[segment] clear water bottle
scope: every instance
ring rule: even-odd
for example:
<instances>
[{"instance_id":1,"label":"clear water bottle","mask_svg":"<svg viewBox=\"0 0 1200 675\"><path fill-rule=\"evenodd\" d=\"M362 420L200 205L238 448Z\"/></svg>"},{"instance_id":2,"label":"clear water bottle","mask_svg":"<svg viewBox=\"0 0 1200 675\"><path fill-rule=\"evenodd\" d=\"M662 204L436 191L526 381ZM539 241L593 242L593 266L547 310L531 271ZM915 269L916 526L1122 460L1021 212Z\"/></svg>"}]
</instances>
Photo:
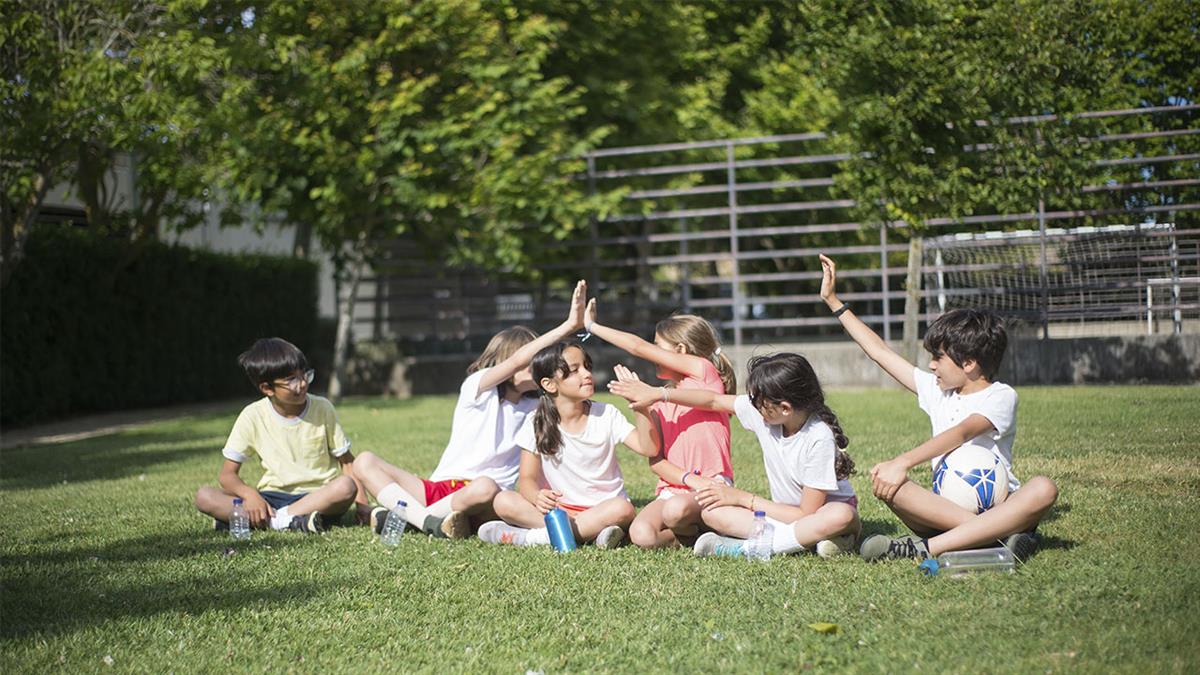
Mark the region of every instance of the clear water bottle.
<instances>
[{"instance_id":1,"label":"clear water bottle","mask_svg":"<svg viewBox=\"0 0 1200 675\"><path fill-rule=\"evenodd\" d=\"M773 541L773 526L766 521L765 512L757 510L754 514L754 521L751 534L744 547L745 554L748 559L764 561L770 559Z\"/></svg>"},{"instance_id":2,"label":"clear water bottle","mask_svg":"<svg viewBox=\"0 0 1200 675\"><path fill-rule=\"evenodd\" d=\"M381 541L385 546L394 547L398 545L407 523L406 516L406 502L402 500L397 502L396 506L388 513L381 534Z\"/></svg>"},{"instance_id":3,"label":"clear water bottle","mask_svg":"<svg viewBox=\"0 0 1200 675\"><path fill-rule=\"evenodd\" d=\"M1015 559L1012 552L1003 546L994 548L978 549L947 552L934 559L925 560L918 567L925 576L954 577L979 572L1013 573L1015 568Z\"/></svg>"},{"instance_id":4,"label":"clear water bottle","mask_svg":"<svg viewBox=\"0 0 1200 675\"><path fill-rule=\"evenodd\" d=\"M233 505L229 523L229 530L232 537L236 540L248 540L251 536L251 531L248 516L246 512L241 498L234 498Z\"/></svg>"}]
</instances>

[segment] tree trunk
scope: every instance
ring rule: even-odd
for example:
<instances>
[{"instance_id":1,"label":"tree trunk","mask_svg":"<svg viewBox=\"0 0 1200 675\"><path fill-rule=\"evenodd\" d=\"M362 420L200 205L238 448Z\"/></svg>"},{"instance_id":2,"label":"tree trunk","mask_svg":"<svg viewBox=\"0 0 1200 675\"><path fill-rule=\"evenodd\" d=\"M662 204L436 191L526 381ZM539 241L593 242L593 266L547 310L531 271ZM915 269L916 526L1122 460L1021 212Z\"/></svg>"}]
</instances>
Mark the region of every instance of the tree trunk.
<instances>
[{"instance_id":1,"label":"tree trunk","mask_svg":"<svg viewBox=\"0 0 1200 675\"><path fill-rule=\"evenodd\" d=\"M36 178L33 192L24 203L18 205L5 203L0 206L0 288L6 287L15 269L24 258L25 244L33 225L40 213L50 182L47 173L39 173Z\"/></svg>"},{"instance_id":2,"label":"tree trunk","mask_svg":"<svg viewBox=\"0 0 1200 675\"><path fill-rule=\"evenodd\" d=\"M333 370L330 380L328 393L329 397L335 404L339 403L343 394L349 348L353 335L352 325L355 300L365 265L364 256L356 251L349 262L348 278L338 303L338 312L333 360Z\"/></svg>"},{"instance_id":3,"label":"tree trunk","mask_svg":"<svg viewBox=\"0 0 1200 675\"><path fill-rule=\"evenodd\" d=\"M311 253L312 224L306 221L296 223L294 236L292 256L296 258L303 259L308 259Z\"/></svg>"}]
</instances>

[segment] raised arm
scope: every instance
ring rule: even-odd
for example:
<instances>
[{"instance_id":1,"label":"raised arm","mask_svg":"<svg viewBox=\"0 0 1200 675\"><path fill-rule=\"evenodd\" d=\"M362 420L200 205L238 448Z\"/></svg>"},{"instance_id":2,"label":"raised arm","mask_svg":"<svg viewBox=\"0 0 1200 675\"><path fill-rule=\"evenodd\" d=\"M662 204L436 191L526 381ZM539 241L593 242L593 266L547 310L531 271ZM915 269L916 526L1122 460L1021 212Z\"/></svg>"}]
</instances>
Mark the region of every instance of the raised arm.
<instances>
[{"instance_id":1,"label":"raised arm","mask_svg":"<svg viewBox=\"0 0 1200 675\"><path fill-rule=\"evenodd\" d=\"M664 368L693 378L703 378L705 358L697 356L664 349L633 334L600 324L596 320L596 299L589 300L585 313L584 327L592 334L638 358L644 359Z\"/></svg>"},{"instance_id":2,"label":"raised arm","mask_svg":"<svg viewBox=\"0 0 1200 675\"><path fill-rule=\"evenodd\" d=\"M609 391L628 400L635 411L645 409L657 401L670 401L684 406L733 414L735 395L717 394L711 391L694 389L667 389L663 387L654 387L640 380L636 373L619 364L613 370L618 379L608 383Z\"/></svg>"},{"instance_id":3,"label":"raised arm","mask_svg":"<svg viewBox=\"0 0 1200 675\"><path fill-rule=\"evenodd\" d=\"M856 316L837 296L835 291L836 273L836 265L833 260L822 254L819 256L823 272L820 296L834 313L841 311L838 317L845 331L860 347L867 355L900 384L912 392L916 394L916 385L913 371L914 365L890 348L882 338Z\"/></svg>"},{"instance_id":4,"label":"raised arm","mask_svg":"<svg viewBox=\"0 0 1200 675\"><path fill-rule=\"evenodd\" d=\"M584 303L586 296L586 281L578 281L573 293L568 317L563 323L522 347L507 359L487 370L480 382L477 395L506 381L523 368L527 366L537 352L574 333L583 327Z\"/></svg>"}]
</instances>

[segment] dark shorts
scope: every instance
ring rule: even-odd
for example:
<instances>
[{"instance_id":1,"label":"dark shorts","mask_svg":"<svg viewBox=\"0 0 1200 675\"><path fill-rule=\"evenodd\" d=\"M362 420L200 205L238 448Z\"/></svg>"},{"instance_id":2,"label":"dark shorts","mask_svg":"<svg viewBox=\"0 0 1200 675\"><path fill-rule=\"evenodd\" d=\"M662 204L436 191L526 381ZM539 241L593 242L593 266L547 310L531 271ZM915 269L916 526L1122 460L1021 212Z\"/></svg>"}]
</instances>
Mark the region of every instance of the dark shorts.
<instances>
[{"instance_id":1,"label":"dark shorts","mask_svg":"<svg viewBox=\"0 0 1200 675\"><path fill-rule=\"evenodd\" d=\"M291 505L307 495L309 493L298 493L294 494L274 491L259 491L260 496L274 509L277 510Z\"/></svg>"}]
</instances>

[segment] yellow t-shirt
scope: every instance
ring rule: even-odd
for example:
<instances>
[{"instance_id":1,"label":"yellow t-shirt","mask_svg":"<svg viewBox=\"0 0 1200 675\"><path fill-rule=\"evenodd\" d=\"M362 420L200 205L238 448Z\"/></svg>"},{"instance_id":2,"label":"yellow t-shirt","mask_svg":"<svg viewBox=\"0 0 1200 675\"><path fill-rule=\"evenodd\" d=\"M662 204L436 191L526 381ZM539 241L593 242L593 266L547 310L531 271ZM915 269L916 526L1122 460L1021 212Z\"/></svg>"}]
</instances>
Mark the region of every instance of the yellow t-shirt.
<instances>
[{"instance_id":1,"label":"yellow t-shirt","mask_svg":"<svg viewBox=\"0 0 1200 675\"><path fill-rule=\"evenodd\" d=\"M264 472L256 489L289 493L308 492L321 487L340 475L338 458L349 451L350 443L337 419L333 405L325 398L309 394L305 410L297 418L288 418L279 414L265 397L245 407L238 416L222 454L225 458L243 464L253 455L259 456Z\"/></svg>"}]
</instances>

